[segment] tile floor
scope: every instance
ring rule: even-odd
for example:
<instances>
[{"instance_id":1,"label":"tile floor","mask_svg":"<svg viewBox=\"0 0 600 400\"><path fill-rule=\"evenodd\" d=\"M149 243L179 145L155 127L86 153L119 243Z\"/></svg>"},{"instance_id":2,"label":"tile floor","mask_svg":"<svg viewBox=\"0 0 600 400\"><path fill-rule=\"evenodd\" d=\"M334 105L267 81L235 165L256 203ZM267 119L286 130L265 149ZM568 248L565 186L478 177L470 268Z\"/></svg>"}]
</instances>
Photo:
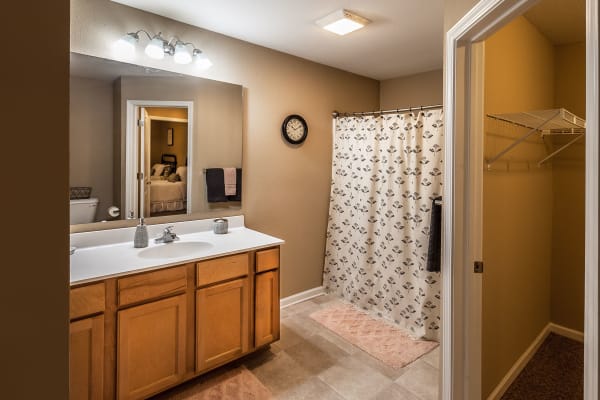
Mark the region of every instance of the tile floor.
<instances>
[{"instance_id":1,"label":"tile floor","mask_svg":"<svg viewBox=\"0 0 600 400\"><path fill-rule=\"evenodd\" d=\"M310 318L308 314L340 300L330 295L324 295L286 308L281 311L281 339L266 350L260 351L210 373L202 381L225 372L231 368L243 365L250 371L271 391L274 399L281 400L312 399L330 400L436 400L438 391L439 347L412 363L399 370L394 370L338 336ZM160 399L169 399L169 391L160 395ZM193 380L185 385L194 385Z\"/></svg>"}]
</instances>

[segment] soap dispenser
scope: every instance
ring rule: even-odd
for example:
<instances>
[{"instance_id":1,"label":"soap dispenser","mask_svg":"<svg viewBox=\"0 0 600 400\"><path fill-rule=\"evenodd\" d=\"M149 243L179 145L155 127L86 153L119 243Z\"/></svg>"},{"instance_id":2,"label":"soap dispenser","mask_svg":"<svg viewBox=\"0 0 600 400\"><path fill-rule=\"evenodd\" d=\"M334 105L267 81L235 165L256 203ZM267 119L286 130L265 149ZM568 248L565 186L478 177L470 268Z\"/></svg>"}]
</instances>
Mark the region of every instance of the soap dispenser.
<instances>
[{"instance_id":1,"label":"soap dispenser","mask_svg":"<svg viewBox=\"0 0 600 400\"><path fill-rule=\"evenodd\" d=\"M139 224L137 225L134 237L134 247L137 248L144 248L148 246L148 233L146 225L144 223L144 219L140 218Z\"/></svg>"}]
</instances>

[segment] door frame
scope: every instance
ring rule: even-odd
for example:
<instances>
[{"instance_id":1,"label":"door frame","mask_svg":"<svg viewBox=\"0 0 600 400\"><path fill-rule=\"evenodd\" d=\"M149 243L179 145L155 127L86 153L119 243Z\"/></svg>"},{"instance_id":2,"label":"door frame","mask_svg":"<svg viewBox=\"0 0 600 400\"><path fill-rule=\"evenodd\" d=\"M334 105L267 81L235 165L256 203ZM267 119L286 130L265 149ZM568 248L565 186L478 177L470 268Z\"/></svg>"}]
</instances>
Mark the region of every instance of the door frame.
<instances>
[{"instance_id":1,"label":"door frame","mask_svg":"<svg viewBox=\"0 0 600 400\"><path fill-rule=\"evenodd\" d=\"M481 283L477 284L472 267L478 244L475 240L479 217L471 215L469 206L478 205L477 180L482 172L478 161L473 162L477 152L471 150L480 143L482 117L475 114L482 109L481 91L483 87L483 73L473 66L479 65L480 70L483 60L483 51L476 51L476 45L535 4L539 0L481 0L453 27L446 33L444 64L445 148L443 239L442 343L441 398L445 400L481 399L480 362L481 350ZM598 210L599 176L599 81L598 0L586 0L586 129L585 260L584 399L598 399L598 322L598 233L599 215Z\"/></svg>"},{"instance_id":2,"label":"door frame","mask_svg":"<svg viewBox=\"0 0 600 400\"><path fill-rule=\"evenodd\" d=\"M192 155L193 145L193 115L194 101L168 101L146 100L127 100L126 105L126 117L125 174L123 178L125 182L125 206L126 218L129 219L129 212L133 209L133 218L140 218L139 212L140 208L138 202L140 198L139 183L136 176L140 162L138 147L143 144L138 133L138 127L139 109L151 107L170 107L183 108L187 109L188 137L188 146L187 163L188 171L193 171L193 159ZM191 173L188 173L187 192L187 200L186 215L191 214L192 199L193 193L190 180Z\"/></svg>"}]
</instances>

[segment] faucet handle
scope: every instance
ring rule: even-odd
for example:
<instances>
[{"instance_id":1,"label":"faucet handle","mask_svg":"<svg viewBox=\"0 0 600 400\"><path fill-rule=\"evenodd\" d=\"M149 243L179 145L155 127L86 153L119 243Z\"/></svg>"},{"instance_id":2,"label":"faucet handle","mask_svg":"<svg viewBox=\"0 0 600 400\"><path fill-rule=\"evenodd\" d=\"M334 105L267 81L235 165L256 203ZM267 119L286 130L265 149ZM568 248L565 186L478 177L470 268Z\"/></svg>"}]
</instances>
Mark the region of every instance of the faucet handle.
<instances>
[{"instance_id":1,"label":"faucet handle","mask_svg":"<svg viewBox=\"0 0 600 400\"><path fill-rule=\"evenodd\" d=\"M174 227L173 225L170 225L164 228L164 230L165 233L168 233L172 234L173 233L172 231Z\"/></svg>"}]
</instances>

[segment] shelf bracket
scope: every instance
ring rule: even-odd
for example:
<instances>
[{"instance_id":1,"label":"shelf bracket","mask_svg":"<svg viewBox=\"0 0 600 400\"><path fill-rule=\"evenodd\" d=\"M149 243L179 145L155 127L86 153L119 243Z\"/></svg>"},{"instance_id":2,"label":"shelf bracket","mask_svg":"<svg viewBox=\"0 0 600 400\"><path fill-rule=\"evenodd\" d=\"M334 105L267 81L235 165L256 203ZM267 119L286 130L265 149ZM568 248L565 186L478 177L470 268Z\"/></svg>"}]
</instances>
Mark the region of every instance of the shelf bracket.
<instances>
[{"instance_id":1,"label":"shelf bracket","mask_svg":"<svg viewBox=\"0 0 600 400\"><path fill-rule=\"evenodd\" d=\"M538 163L538 167L541 167L542 164L553 157L554 156L573 144L582 137L585 135L583 134L579 134L579 135L555 151L550 154L540 161Z\"/></svg>"}]
</instances>

